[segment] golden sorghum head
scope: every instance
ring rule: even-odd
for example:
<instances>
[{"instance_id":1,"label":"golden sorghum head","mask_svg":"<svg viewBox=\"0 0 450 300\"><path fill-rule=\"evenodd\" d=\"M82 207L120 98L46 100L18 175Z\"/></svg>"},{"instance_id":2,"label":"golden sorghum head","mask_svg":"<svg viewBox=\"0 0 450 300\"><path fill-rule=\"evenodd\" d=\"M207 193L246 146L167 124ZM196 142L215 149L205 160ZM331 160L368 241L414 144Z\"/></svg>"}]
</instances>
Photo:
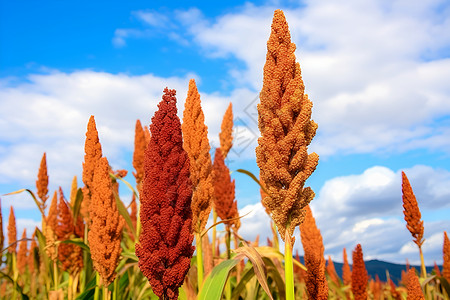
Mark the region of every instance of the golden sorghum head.
<instances>
[{"instance_id":1,"label":"golden sorghum head","mask_svg":"<svg viewBox=\"0 0 450 300\"><path fill-rule=\"evenodd\" d=\"M41 207L44 211L46 207L45 203L48 198L48 182L49 178L47 174L46 154L45 151L41 160L40 167L38 173L38 178L36 182L37 192L38 197L40 198L42 202L42 206Z\"/></svg>"},{"instance_id":2,"label":"golden sorghum head","mask_svg":"<svg viewBox=\"0 0 450 300\"><path fill-rule=\"evenodd\" d=\"M74 207L75 202L78 189L77 178L77 176L74 176L72 180L70 196L70 203L71 207Z\"/></svg>"},{"instance_id":3,"label":"golden sorghum head","mask_svg":"<svg viewBox=\"0 0 450 300\"><path fill-rule=\"evenodd\" d=\"M367 300L367 294L368 274L365 265L363 257L363 253L362 248L360 244L358 244L353 252L353 267L352 274L351 289L353 293L355 300Z\"/></svg>"},{"instance_id":4,"label":"golden sorghum head","mask_svg":"<svg viewBox=\"0 0 450 300\"><path fill-rule=\"evenodd\" d=\"M140 192L140 188L144 175L144 170L143 166L144 162L144 153L148 143L146 139L145 133L140 121L141 120L136 120L135 133L134 147L133 160L133 166L137 172L132 172L135 178L139 193Z\"/></svg>"},{"instance_id":5,"label":"golden sorghum head","mask_svg":"<svg viewBox=\"0 0 450 300\"><path fill-rule=\"evenodd\" d=\"M27 260L27 255L28 251L27 246L27 242L26 240L24 241L20 241L19 244L19 249L17 255L17 267L18 269L20 274L24 274L26 270ZM26 239L26 229L24 229L23 234L21 240Z\"/></svg>"},{"instance_id":6,"label":"golden sorghum head","mask_svg":"<svg viewBox=\"0 0 450 300\"><path fill-rule=\"evenodd\" d=\"M304 221L300 226L301 240L303 245L305 265L307 269L307 274L306 285L308 293L310 299L328 299L328 286L325 274L325 268L324 249L322 237L320 231L317 227L311 210L309 206L304 208L306 212Z\"/></svg>"},{"instance_id":7,"label":"golden sorghum head","mask_svg":"<svg viewBox=\"0 0 450 300\"><path fill-rule=\"evenodd\" d=\"M192 226L192 230L199 233L205 228L211 209L212 199L214 191L212 180L212 165L209 151L210 147L207 132L207 127L204 122L204 115L201 106L200 95L198 92L194 78L189 81L189 89L185 104L185 108L183 114L183 124L181 125L183 136L183 147L189 156L190 164L190 177L193 188L193 192L191 206L193 215Z\"/></svg>"},{"instance_id":8,"label":"golden sorghum head","mask_svg":"<svg viewBox=\"0 0 450 300\"><path fill-rule=\"evenodd\" d=\"M232 137L233 123L233 119L232 104L231 101L223 117L222 123L221 126L221 132L219 133L220 143L220 148L222 152L223 157L226 158L228 153L232 146L233 136Z\"/></svg>"},{"instance_id":9,"label":"golden sorghum head","mask_svg":"<svg viewBox=\"0 0 450 300\"><path fill-rule=\"evenodd\" d=\"M419 209L418 204L406 174L402 170L402 193L404 213L407 228L411 233L414 239L413 241L420 247L421 247L424 241L423 238L424 229L423 222L421 219L421 214Z\"/></svg>"},{"instance_id":10,"label":"golden sorghum head","mask_svg":"<svg viewBox=\"0 0 450 300\"><path fill-rule=\"evenodd\" d=\"M314 153L308 154L307 149L317 129L317 124L311 120L312 103L305 92L299 64L295 62L294 52L296 47L291 41L289 28L282 10L275 10L271 32L267 45L268 50L265 63L263 87L260 96L260 103L257 107L259 128L261 133L256 150L257 163L260 169L260 175L270 196L263 198L263 203L270 213L284 241L286 231L292 237L295 227L301 223L304 215L303 209L314 198L314 193L310 187L304 188L305 181L315 169L318 163L318 155Z\"/></svg>"},{"instance_id":11,"label":"golden sorghum head","mask_svg":"<svg viewBox=\"0 0 450 300\"><path fill-rule=\"evenodd\" d=\"M443 270L442 275L449 283L450 281L450 241L447 235L447 232L444 231L444 235L443 252Z\"/></svg>"},{"instance_id":12,"label":"golden sorghum head","mask_svg":"<svg viewBox=\"0 0 450 300\"><path fill-rule=\"evenodd\" d=\"M17 241L16 221L16 220L13 207L11 206L10 208L9 221L7 229L8 231L8 242L11 246L8 248L8 252L12 253L16 253L16 246L17 246L15 242Z\"/></svg>"},{"instance_id":13,"label":"golden sorghum head","mask_svg":"<svg viewBox=\"0 0 450 300\"><path fill-rule=\"evenodd\" d=\"M92 188L94 172L95 167L97 162L102 156L102 150L97 131L94 116L91 116L88 123L86 135L85 146L85 153L83 166L82 179L86 187L83 190L83 200L81 206L81 212L83 216L86 220L89 220L89 211L90 201L92 193Z\"/></svg>"},{"instance_id":14,"label":"golden sorghum head","mask_svg":"<svg viewBox=\"0 0 450 300\"><path fill-rule=\"evenodd\" d=\"M46 240L46 247L45 249L47 254L52 260L56 260L57 255L56 252L56 244L55 246L56 238L56 231L58 224L57 218L58 214L58 206L57 208L58 201L57 196L57 192L55 191L53 196L47 217L45 220L44 233Z\"/></svg>"},{"instance_id":15,"label":"golden sorghum head","mask_svg":"<svg viewBox=\"0 0 450 300\"><path fill-rule=\"evenodd\" d=\"M412 268L408 270L407 277L407 300L425 300L425 298L421 287L419 281L419 279L414 268Z\"/></svg>"},{"instance_id":16,"label":"golden sorghum head","mask_svg":"<svg viewBox=\"0 0 450 300\"><path fill-rule=\"evenodd\" d=\"M91 251L91 255L94 267L100 275L105 286L109 285L114 279L116 275L115 271L121 251L121 247L122 229L124 224L124 220L119 214L113 192L111 179L109 175L110 169L107 158L102 156L96 163L92 184L92 195L89 210L91 225L88 235L88 239Z\"/></svg>"}]
</instances>

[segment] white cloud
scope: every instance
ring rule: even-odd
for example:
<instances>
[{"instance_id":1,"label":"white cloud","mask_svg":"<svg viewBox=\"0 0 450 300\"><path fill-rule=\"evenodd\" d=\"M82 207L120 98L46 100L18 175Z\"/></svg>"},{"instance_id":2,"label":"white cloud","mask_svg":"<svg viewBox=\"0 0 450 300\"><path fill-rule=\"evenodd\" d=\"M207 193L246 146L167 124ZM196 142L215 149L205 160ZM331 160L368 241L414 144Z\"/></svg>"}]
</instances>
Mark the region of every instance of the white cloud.
<instances>
[{"instance_id":1,"label":"white cloud","mask_svg":"<svg viewBox=\"0 0 450 300\"><path fill-rule=\"evenodd\" d=\"M323 186L311 204L318 226L321 230L324 240L326 254L341 261L342 248L353 249L357 243L361 243L363 248L366 260L376 258L394 262L403 263L407 257L412 264L420 262L416 245L411 243L412 237L406 226L403 215L401 188L401 171L393 171L385 167L376 166L366 170L361 174L338 177L328 180ZM409 179L423 216L430 212L449 209L448 201L443 200L450 198L450 171L439 169L434 169L427 166L418 165L404 170ZM425 260L427 264L431 264L435 261L442 262L442 232L450 227L450 220L441 221L426 221L424 226L425 230L424 237L426 241L424 245Z\"/></svg>"},{"instance_id":2,"label":"white cloud","mask_svg":"<svg viewBox=\"0 0 450 300\"><path fill-rule=\"evenodd\" d=\"M297 58L302 66L306 89L314 103L313 116L319 124L318 134L312 146L320 155L331 155L335 153L365 153L379 151L404 151L420 148L446 151L450 145L444 134L448 128L432 121L450 114L449 87L444 80L450 76L450 60L441 54L450 44L450 35L447 30L450 19L445 13L449 8L440 1L424 1L413 9L398 1L389 4L378 1L336 3L332 1L308 1L304 7L284 9L290 28L293 40L298 45ZM266 46L274 7L259 7L248 4L235 12L223 15L212 21L208 20L197 12L197 19L187 23L195 41L212 57L235 57L245 63L245 69L237 65L229 70L237 85L243 85L259 91L262 83L262 72L266 51Z\"/></svg>"}]
</instances>

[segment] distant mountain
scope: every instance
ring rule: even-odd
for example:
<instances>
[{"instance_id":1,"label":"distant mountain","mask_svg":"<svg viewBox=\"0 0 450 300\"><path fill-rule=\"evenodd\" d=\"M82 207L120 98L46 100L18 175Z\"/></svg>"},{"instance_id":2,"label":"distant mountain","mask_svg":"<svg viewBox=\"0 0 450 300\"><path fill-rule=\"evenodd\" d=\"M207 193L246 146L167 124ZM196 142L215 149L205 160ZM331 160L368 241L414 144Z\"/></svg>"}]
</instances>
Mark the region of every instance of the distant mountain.
<instances>
[{"instance_id":1,"label":"distant mountain","mask_svg":"<svg viewBox=\"0 0 450 300\"><path fill-rule=\"evenodd\" d=\"M369 275L374 280L377 274L380 280L385 282L387 279L387 271L390 277L396 285L401 281L401 271L406 269L406 264L396 264L378 260L369 260L364 262ZM342 269L343 263L333 262L336 270L340 278L342 278ZM426 267L427 273L431 273L434 267ZM412 265L410 266L413 267L420 272L420 266ZM304 262L303 257L301 257L301 261ZM442 266L438 267L442 270Z\"/></svg>"}]
</instances>

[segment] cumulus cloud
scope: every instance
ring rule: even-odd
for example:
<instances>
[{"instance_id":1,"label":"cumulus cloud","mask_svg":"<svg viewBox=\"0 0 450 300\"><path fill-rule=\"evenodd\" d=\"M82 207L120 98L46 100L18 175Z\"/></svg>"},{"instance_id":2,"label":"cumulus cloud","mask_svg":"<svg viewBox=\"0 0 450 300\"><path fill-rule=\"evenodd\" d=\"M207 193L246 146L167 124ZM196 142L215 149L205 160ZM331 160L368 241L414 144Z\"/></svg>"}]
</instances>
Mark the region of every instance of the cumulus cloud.
<instances>
[{"instance_id":1,"label":"cumulus cloud","mask_svg":"<svg viewBox=\"0 0 450 300\"><path fill-rule=\"evenodd\" d=\"M42 155L46 151L51 190L61 186L65 189L69 188L73 176L77 175L81 185L81 170L84 153L84 142L87 123L90 116L94 114L103 151L114 168L121 169L129 166L134 140L134 131L136 119L140 119L143 125L149 125L158 103L161 99L162 91L166 86L177 90L179 116L182 117L189 79L199 77L194 74L187 74L183 77L174 77L164 78L150 74L135 76L124 74L112 74L86 70L69 73L54 71L49 73L29 75L26 81L14 81L7 78L0 80L0 127L0 195L24 187L34 189L37 173ZM240 160L254 157L257 128L242 110L255 99L255 94L247 89L234 90L229 96L204 93L200 90L205 119L209 129L209 136L212 146L219 145L218 136L223 115L229 102L235 103L234 107L236 120L235 135L235 145L229 159ZM29 201L24 201L22 206L29 207ZM6 185L14 182L17 186L13 187Z\"/></svg>"},{"instance_id":2,"label":"cumulus cloud","mask_svg":"<svg viewBox=\"0 0 450 300\"><path fill-rule=\"evenodd\" d=\"M374 258L397 262L405 262L405 256L419 251L410 244L411 236L405 225L402 212L401 177L401 170L395 171L385 167L375 166L366 170L361 174L343 176L328 180L323 186L311 204L316 220L324 238L327 253L340 260L343 247L351 248L360 242L365 249L365 257L369 259ZM418 165L404 170L408 177L415 193L423 218L430 212L450 209L449 203L442 200L450 198L450 190L446 187L450 184L449 171ZM428 245L423 248L428 263L442 260L442 253L437 250L440 245L436 237L440 235L445 229L450 227L450 221L425 221L425 238ZM412 262L418 262L418 256L406 257Z\"/></svg>"},{"instance_id":3,"label":"cumulus cloud","mask_svg":"<svg viewBox=\"0 0 450 300\"><path fill-rule=\"evenodd\" d=\"M334 178L327 181L311 204L316 223L321 231L325 246L325 254L330 256L337 261L342 261L342 249L346 247L348 254L359 242L363 248L365 259L378 259L398 263L405 263L406 259L415 264L420 264L420 258L417 246L412 241L411 233L407 230L402 211L401 180L400 170L395 172L385 167L376 166L368 169L361 174L351 175ZM406 170L419 203L423 218L432 210L448 210L448 204L442 205L440 196L450 198L450 191L444 192L440 186L448 186L450 182L448 178L450 172L419 165ZM270 227L270 220L261 203L244 206L240 211L240 215L250 212L250 214L242 219L241 235L248 240L254 240L259 234L261 244L265 245L267 238L273 239ZM425 221L425 241L423 248L426 264L442 263L443 231L450 227L450 219L439 221ZM299 233L297 229L294 235L298 238L293 248L303 254ZM429 184L442 177L448 179L442 180L439 186L434 186Z\"/></svg>"},{"instance_id":4,"label":"cumulus cloud","mask_svg":"<svg viewBox=\"0 0 450 300\"><path fill-rule=\"evenodd\" d=\"M368 153L376 151L405 151L420 148L446 150L450 145L445 136L449 128L433 121L450 114L448 97L450 90L445 81L450 75L450 60L443 54L450 44L450 36L447 29L450 19L444 12L450 9L441 1L423 1L420 6L412 9L399 0L389 4L378 1L335 3L331 1L309 1L300 8L290 8L284 9L290 27L293 40L298 46L297 57L301 64L307 91L314 103L313 116L319 124L318 135L313 145L314 150L323 156L338 153ZM194 39L211 57L234 57L246 63L244 68L237 65L228 72L240 84L245 84L256 90L261 88L263 67L266 51L266 43L274 7L263 7L247 4L236 12L223 15L212 21L204 19L199 22L192 22L188 28Z\"/></svg>"}]
</instances>

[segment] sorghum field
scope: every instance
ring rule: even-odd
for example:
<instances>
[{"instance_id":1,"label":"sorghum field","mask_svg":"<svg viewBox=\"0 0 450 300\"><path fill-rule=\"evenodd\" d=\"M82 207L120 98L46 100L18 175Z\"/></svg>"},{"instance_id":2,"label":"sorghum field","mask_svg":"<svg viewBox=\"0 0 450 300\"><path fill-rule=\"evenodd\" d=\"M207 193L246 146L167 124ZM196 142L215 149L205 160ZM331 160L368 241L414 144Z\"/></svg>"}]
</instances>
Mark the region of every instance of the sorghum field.
<instances>
[{"instance_id":1,"label":"sorghum field","mask_svg":"<svg viewBox=\"0 0 450 300\"><path fill-rule=\"evenodd\" d=\"M365 267L362 245L358 244L354 249L343 249L342 279L338 275L330 258L326 263L321 233L309 206L315 195L304 183L315 170L319 160L317 153L308 153L308 147L315 135L318 125L310 118L313 104L307 96L286 20L282 11L277 9L274 14L270 37L268 41L263 85L258 106L260 135L256 152L260 174L237 170L250 176L261 188L261 201L272 221L273 238L263 245L258 241L247 241L239 235L240 219L234 192L235 188L225 159L232 146L233 113L231 103L223 117L219 147L211 154L200 98L194 79L190 81L182 115L177 113L177 91L165 88L157 110L149 124L136 122L133 162L135 183L123 181L128 170L113 170L104 156L94 117L90 117L87 126L81 187L74 176L71 191L49 191L45 152L37 175L36 188L13 191L9 194L28 193L42 215L42 225L31 232L16 233L14 210L11 206L6 233L0 232L1 263L0 268L0 299L317 299L450 299L450 243L447 233L443 231L443 270L436 266L431 273L426 271L422 252L424 226L416 199L406 174L402 172L402 187L405 224L419 250L422 264L420 269L406 268L399 283L389 279L385 282L369 277ZM131 203L127 208L119 195L119 187L133 192ZM292 251L293 243L302 243L304 251L304 265ZM224 226L226 234L218 234L216 224ZM300 236L294 236L294 228L300 227ZM211 215L214 221L211 227L206 226ZM280 238L284 242L285 248L280 250ZM0 215L0 230L5 219Z\"/></svg>"}]
</instances>

